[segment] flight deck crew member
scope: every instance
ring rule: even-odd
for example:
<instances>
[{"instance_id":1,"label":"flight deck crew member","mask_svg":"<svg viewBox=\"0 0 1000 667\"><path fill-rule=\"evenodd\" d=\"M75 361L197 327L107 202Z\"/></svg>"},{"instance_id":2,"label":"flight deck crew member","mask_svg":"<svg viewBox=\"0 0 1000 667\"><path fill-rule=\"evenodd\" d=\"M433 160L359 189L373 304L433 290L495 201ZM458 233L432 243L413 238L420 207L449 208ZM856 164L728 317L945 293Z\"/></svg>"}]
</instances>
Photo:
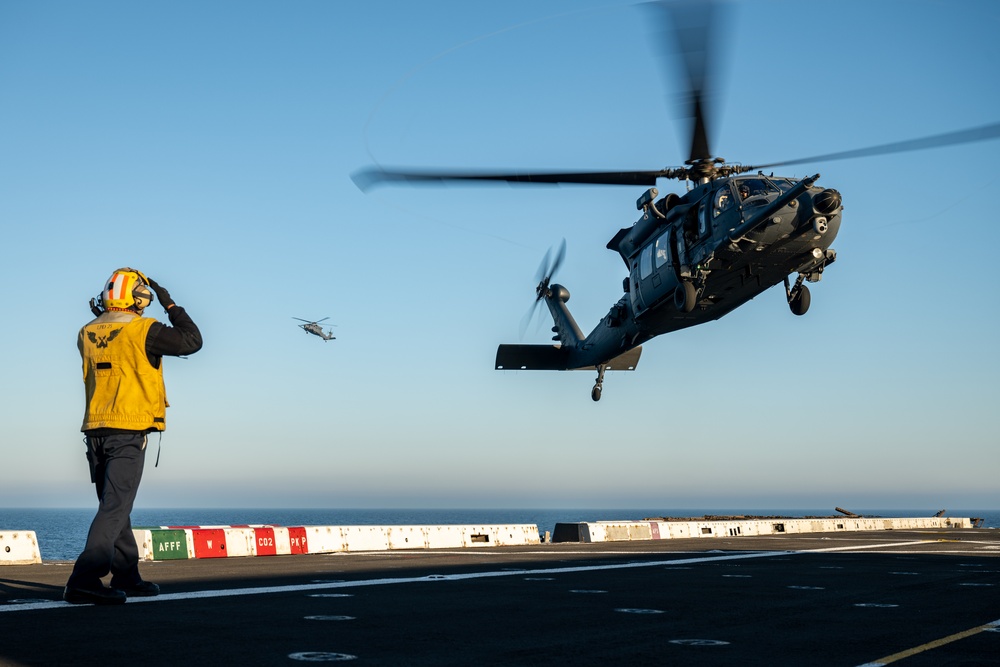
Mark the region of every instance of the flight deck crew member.
<instances>
[{"instance_id":1,"label":"flight deck crew member","mask_svg":"<svg viewBox=\"0 0 1000 667\"><path fill-rule=\"evenodd\" d=\"M99 297L90 303L96 317L79 331L78 346L82 359L86 399L83 427L92 480L95 484L100 505L91 525L83 552L78 556L62 597L69 603L123 604L128 596L154 596L160 592L157 584L142 580L138 567L139 553L131 528L130 515L142 474L148 433L164 430L167 404L162 371L162 357L193 354L203 346L200 331L182 307L175 304L166 289L132 268L120 268L111 275ZM165 325L141 314L152 301L154 292L173 326ZM101 580L111 573L110 589Z\"/></svg>"}]
</instances>

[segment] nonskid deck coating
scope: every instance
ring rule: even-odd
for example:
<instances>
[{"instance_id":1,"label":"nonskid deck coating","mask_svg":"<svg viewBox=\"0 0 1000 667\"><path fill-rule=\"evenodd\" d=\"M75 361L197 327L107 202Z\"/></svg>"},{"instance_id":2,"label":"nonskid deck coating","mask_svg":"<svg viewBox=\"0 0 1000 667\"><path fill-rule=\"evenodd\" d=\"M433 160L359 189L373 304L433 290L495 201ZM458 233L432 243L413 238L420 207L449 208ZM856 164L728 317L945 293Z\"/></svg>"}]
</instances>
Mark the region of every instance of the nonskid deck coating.
<instances>
[{"instance_id":1,"label":"nonskid deck coating","mask_svg":"<svg viewBox=\"0 0 1000 667\"><path fill-rule=\"evenodd\" d=\"M68 605L58 601L70 563L5 567L0 572L0 664L83 664L126 658L152 665L174 665L179 661L287 665L354 655L357 664L606 664L612 660L632 664L782 664L861 665L898 655L897 664L996 664L1000 639L994 623L1000 616L1000 530L873 531L861 533L524 546L481 549L376 552L142 563L143 576L162 585L163 595L111 608ZM128 628L106 644L93 641L115 627Z\"/></svg>"}]
</instances>

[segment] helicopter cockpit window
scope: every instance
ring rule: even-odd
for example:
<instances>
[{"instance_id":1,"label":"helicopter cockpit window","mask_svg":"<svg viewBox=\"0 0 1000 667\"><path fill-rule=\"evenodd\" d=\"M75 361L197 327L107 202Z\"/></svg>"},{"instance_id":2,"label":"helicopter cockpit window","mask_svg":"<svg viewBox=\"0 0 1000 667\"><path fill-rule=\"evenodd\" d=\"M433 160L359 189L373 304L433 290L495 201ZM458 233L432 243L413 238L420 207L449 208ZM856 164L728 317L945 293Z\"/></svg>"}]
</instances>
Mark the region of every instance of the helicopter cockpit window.
<instances>
[{"instance_id":1,"label":"helicopter cockpit window","mask_svg":"<svg viewBox=\"0 0 1000 667\"><path fill-rule=\"evenodd\" d=\"M736 184L737 190L739 192L741 199L746 199L761 196L771 196L779 194L780 190L767 180L762 178L747 178L739 180Z\"/></svg>"},{"instance_id":2,"label":"helicopter cockpit window","mask_svg":"<svg viewBox=\"0 0 1000 667\"><path fill-rule=\"evenodd\" d=\"M670 251L669 247L670 231L668 230L658 237L655 243L655 267L658 269L665 264L670 262Z\"/></svg>"},{"instance_id":3,"label":"helicopter cockpit window","mask_svg":"<svg viewBox=\"0 0 1000 667\"><path fill-rule=\"evenodd\" d=\"M715 194L714 216L718 216L733 205L733 201L730 190L728 186L724 186Z\"/></svg>"},{"instance_id":4,"label":"helicopter cockpit window","mask_svg":"<svg viewBox=\"0 0 1000 667\"><path fill-rule=\"evenodd\" d=\"M652 272L652 266L653 244L650 244L643 249L640 256L640 279L646 279Z\"/></svg>"}]
</instances>

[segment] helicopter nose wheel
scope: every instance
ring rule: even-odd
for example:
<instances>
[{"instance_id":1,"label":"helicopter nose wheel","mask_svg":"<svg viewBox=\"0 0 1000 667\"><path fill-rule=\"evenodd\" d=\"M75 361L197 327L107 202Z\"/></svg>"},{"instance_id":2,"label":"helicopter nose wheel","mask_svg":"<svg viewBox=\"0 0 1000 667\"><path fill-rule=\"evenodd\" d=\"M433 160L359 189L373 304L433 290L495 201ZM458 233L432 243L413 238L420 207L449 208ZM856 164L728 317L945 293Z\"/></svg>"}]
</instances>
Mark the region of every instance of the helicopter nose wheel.
<instances>
[{"instance_id":1,"label":"helicopter nose wheel","mask_svg":"<svg viewBox=\"0 0 1000 667\"><path fill-rule=\"evenodd\" d=\"M602 364L598 366L598 375L594 386L591 393L592 400L596 402L600 400L601 396L605 370L605 365Z\"/></svg>"},{"instance_id":2,"label":"helicopter nose wheel","mask_svg":"<svg viewBox=\"0 0 1000 667\"><path fill-rule=\"evenodd\" d=\"M811 303L811 296L808 287L803 284L805 276L800 273L794 285L790 287L787 275L784 280L787 301L790 309L794 315L801 316L807 312Z\"/></svg>"}]
</instances>

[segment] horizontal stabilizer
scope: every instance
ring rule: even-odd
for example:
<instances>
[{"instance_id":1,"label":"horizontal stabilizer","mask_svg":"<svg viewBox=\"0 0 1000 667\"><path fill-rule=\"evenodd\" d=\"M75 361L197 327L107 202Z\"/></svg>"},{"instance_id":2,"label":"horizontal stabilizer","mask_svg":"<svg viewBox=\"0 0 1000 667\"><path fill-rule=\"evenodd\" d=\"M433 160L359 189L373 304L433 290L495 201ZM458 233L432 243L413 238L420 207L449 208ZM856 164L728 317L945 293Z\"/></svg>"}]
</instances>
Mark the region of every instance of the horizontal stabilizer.
<instances>
[{"instance_id":1,"label":"horizontal stabilizer","mask_svg":"<svg viewBox=\"0 0 1000 667\"><path fill-rule=\"evenodd\" d=\"M631 371L636 369L642 350L641 346L637 346L612 359L605 364L606 371Z\"/></svg>"},{"instance_id":2,"label":"horizontal stabilizer","mask_svg":"<svg viewBox=\"0 0 1000 667\"><path fill-rule=\"evenodd\" d=\"M498 346L495 369L512 370L568 370L569 349L558 345L525 345L503 344Z\"/></svg>"},{"instance_id":3,"label":"horizontal stabilizer","mask_svg":"<svg viewBox=\"0 0 1000 667\"><path fill-rule=\"evenodd\" d=\"M596 364L580 366L570 366L570 348L557 345L525 345L503 344L498 347L495 368L499 370L596 370ZM619 371L634 370L638 362L641 352L641 346L632 349L604 363L607 371Z\"/></svg>"}]
</instances>

